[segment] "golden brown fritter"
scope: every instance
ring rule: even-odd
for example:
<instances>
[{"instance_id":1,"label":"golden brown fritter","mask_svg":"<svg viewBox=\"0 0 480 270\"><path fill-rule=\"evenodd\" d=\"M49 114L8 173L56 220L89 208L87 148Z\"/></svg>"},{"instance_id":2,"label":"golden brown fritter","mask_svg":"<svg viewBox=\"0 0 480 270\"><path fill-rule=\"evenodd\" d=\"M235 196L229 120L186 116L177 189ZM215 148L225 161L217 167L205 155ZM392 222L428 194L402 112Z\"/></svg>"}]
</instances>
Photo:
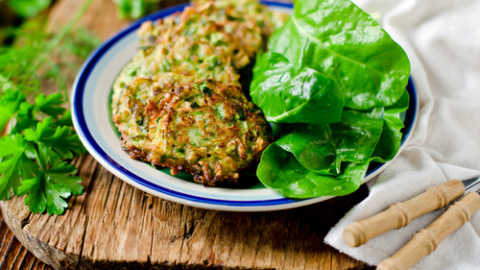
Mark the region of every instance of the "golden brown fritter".
<instances>
[{"instance_id":1,"label":"golden brown fritter","mask_svg":"<svg viewBox=\"0 0 480 270\"><path fill-rule=\"evenodd\" d=\"M196 181L208 185L214 185L221 182L236 183L239 176L239 172L250 167L252 163L256 162L271 140L268 127L260 109L247 99L239 87L227 85L223 83L208 80L189 84L181 84L174 74L163 74L151 79L142 78L136 79L124 90L120 98L114 120L122 136L123 147L132 157L146 161L156 166L169 166L173 175L182 169L193 174Z\"/></svg>"},{"instance_id":2,"label":"golden brown fritter","mask_svg":"<svg viewBox=\"0 0 480 270\"><path fill-rule=\"evenodd\" d=\"M283 20L254 0L238 0L204 1L197 0L183 11L153 23L145 22L139 30L140 48L133 61L126 66L115 81L112 102L114 121L121 133L122 146L132 157L149 162L156 166L169 166L173 175L182 170L192 173L196 181L208 185L215 185L219 183L236 183L240 172L256 163L270 140L268 125L259 109L246 98L241 88L239 71L254 61L258 52L264 49L267 38Z\"/></svg>"},{"instance_id":3,"label":"golden brown fritter","mask_svg":"<svg viewBox=\"0 0 480 270\"><path fill-rule=\"evenodd\" d=\"M284 14L273 13L254 0L224 0L220 1L196 1L182 12L159 20L156 25L152 22L145 22L139 29L140 46L139 51L131 62L124 69L115 81L112 103L115 106L122 88L132 80L141 77L148 77L167 72L193 77L193 80L201 80L210 79L230 85L240 86L239 79L239 70L254 61L257 53L265 47L267 38L285 19Z\"/></svg>"}]
</instances>

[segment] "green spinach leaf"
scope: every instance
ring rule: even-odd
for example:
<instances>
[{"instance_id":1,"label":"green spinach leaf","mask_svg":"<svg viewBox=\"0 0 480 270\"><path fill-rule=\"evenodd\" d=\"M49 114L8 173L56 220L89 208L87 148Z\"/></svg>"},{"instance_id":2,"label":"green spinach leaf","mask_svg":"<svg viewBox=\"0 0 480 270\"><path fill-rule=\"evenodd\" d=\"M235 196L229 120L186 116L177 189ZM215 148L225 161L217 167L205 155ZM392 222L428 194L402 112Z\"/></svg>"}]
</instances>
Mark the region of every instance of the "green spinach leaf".
<instances>
[{"instance_id":1,"label":"green spinach leaf","mask_svg":"<svg viewBox=\"0 0 480 270\"><path fill-rule=\"evenodd\" d=\"M299 124L289 126L290 132L275 142L280 147L284 150L293 154L299 163L306 168L317 173L325 174L338 175L339 173L336 151L329 126L325 125L312 125Z\"/></svg>"},{"instance_id":2,"label":"green spinach leaf","mask_svg":"<svg viewBox=\"0 0 480 270\"><path fill-rule=\"evenodd\" d=\"M288 76L284 70L282 75L285 64L277 65L279 57L272 57L274 53L282 55L293 70L297 71L300 77L297 81L302 81L302 69L312 69L336 81L343 91L346 107L363 110L395 104L402 97L410 72L410 66L407 56L400 46L380 27L376 21L348 0L299 0L295 2L294 12L286 24L272 35L268 43L268 52L263 55L255 68L252 96L253 100L263 100L262 94L269 90L258 91L257 87L265 84L266 80L264 69L278 77ZM270 116L271 105L266 106L260 102L258 105L263 109L266 116ZM308 85L312 81L303 81ZM275 89L272 85L272 96Z\"/></svg>"},{"instance_id":3,"label":"green spinach leaf","mask_svg":"<svg viewBox=\"0 0 480 270\"><path fill-rule=\"evenodd\" d=\"M253 101L262 109L268 121L277 123L280 127L279 138L264 151L256 174L264 185L275 190L286 197L299 198L333 195L344 195L355 191L361 184L371 162L383 162L393 159L400 148L403 128L402 113L408 108L409 98L406 88L410 71L410 65L406 54L374 20L348 0L296 0L293 15L285 25L274 33L268 43L268 51L258 58L250 91Z\"/></svg>"},{"instance_id":4,"label":"green spinach leaf","mask_svg":"<svg viewBox=\"0 0 480 270\"><path fill-rule=\"evenodd\" d=\"M319 196L340 195L348 194L356 190L360 185L368 167L367 163L360 164L350 163L345 163L342 169L342 173L337 176L321 175L302 166L293 155L280 147L274 142L263 152L257 175L265 186L274 190L285 197L294 198L310 198Z\"/></svg>"},{"instance_id":5,"label":"green spinach leaf","mask_svg":"<svg viewBox=\"0 0 480 270\"><path fill-rule=\"evenodd\" d=\"M275 142L264 151L257 172L259 179L268 187L275 189L284 196L298 198L306 198L331 195L342 195L347 194L357 189L365 175L371 161L381 159L373 154L382 135L384 123L382 110L375 110L367 112L363 112L352 110L346 110L341 122L327 125L315 125L299 124L288 127L292 131Z\"/></svg>"},{"instance_id":6,"label":"green spinach leaf","mask_svg":"<svg viewBox=\"0 0 480 270\"><path fill-rule=\"evenodd\" d=\"M251 88L251 96L253 101L264 111L267 121L271 122L290 123L304 123L321 124L337 122L341 119L341 113L343 109L343 95L340 86L332 79L323 75L317 71L306 66L295 68L282 54L274 53L267 53L260 61L261 65L256 65L254 69L254 79Z\"/></svg>"}]
</instances>

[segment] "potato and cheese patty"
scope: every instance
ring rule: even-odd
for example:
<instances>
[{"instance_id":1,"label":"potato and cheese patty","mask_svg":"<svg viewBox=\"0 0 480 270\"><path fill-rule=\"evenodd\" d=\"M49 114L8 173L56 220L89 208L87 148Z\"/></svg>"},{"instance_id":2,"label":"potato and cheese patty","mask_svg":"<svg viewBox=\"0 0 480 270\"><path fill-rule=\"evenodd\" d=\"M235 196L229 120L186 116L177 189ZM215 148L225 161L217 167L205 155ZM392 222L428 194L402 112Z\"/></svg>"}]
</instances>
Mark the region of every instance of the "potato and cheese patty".
<instances>
[{"instance_id":1,"label":"potato and cheese patty","mask_svg":"<svg viewBox=\"0 0 480 270\"><path fill-rule=\"evenodd\" d=\"M260 109L247 99L241 89L239 70L252 63L258 51L264 49L266 39L276 26L275 15L255 1L250 0L242 1L225 0L221 1L196 1L182 12L159 21L157 26L150 22L144 23L139 30L141 48L131 63L126 66L115 82L112 100L113 120L121 133L122 147L134 158L148 162L156 166L169 166L173 175L181 169L193 174L195 181L207 185L216 185L220 183L237 183L239 173L258 161L262 152L270 143L269 127Z\"/></svg>"}]
</instances>

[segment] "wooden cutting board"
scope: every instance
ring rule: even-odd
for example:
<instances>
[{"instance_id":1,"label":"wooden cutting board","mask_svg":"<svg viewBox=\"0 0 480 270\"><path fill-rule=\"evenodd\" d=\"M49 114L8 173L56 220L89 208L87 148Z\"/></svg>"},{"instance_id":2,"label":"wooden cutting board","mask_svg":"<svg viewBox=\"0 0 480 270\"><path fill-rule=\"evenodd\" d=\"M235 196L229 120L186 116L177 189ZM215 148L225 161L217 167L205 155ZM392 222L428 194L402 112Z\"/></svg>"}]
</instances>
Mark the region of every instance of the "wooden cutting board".
<instances>
[{"instance_id":1,"label":"wooden cutting board","mask_svg":"<svg viewBox=\"0 0 480 270\"><path fill-rule=\"evenodd\" d=\"M365 266L341 254L323 243L323 238L328 231L348 209L367 194L364 188L349 196L334 199L306 207L284 211L253 213L243 213L212 211L193 208L159 199L132 187L113 176L89 155L85 155L75 161L86 188L85 194L69 199L70 208L63 216L50 216L46 214L31 214L23 204L23 197L15 198L1 204L4 219L19 240L38 258L57 269L118 269L122 267L126 269L149 269L155 267L181 269L185 267L212 267L270 269L350 269Z\"/></svg>"},{"instance_id":2,"label":"wooden cutting board","mask_svg":"<svg viewBox=\"0 0 480 270\"><path fill-rule=\"evenodd\" d=\"M114 176L87 154L75 160L86 191L83 195L70 198L69 203L70 207L64 215L33 214L23 205L24 197L15 197L9 201L0 203L4 219L21 243L38 258L56 269L180 269L188 268L265 269L364 269L369 267L338 252L323 243L323 238L330 228L354 205L368 195L365 187L351 195L330 200L307 207L283 211L255 213L240 213L202 210L162 200L132 187ZM114 4L109 0L96 0L79 22L104 40L128 23L117 18ZM59 0L49 15L50 29L54 31L66 23L83 2L78 0ZM163 0L165 7L180 2Z\"/></svg>"}]
</instances>

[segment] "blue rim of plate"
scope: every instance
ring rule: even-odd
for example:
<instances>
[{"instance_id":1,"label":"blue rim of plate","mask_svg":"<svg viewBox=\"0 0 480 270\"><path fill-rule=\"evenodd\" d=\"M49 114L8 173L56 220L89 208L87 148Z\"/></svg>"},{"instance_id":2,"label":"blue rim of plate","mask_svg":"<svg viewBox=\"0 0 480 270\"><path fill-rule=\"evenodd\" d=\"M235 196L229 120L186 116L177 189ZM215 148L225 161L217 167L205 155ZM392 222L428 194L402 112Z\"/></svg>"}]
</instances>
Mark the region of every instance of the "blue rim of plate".
<instances>
[{"instance_id":1,"label":"blue rim of plate","mask_svg":"<svg viewBox=\"0 0 480 270\"><path fill-rule=\"evenodd\" d=\"M291 204L315 199L294 199L284 198L268 200L234 201L206 198L175 191L163 186L157 185L139 176L125 168L115 160L109 156L95 140L87 127L85 116L83 109L83 97L86 83L93 69L101 57L117 42L133 31L137 30L144 21L153 21L184 10L183 9L189 5L188 3L171 7L146 16L141 19L134 22L101 45L101 46L94 50L81 67L73 85L72 104L72 116L75 127L83 143L88 145L89 152L100 162L109 166L109 169L115 170L115 173L123 175L142 187L179 199L204 204L217 205L233 207L262 207ZM418 105L417 96L415 86L412 78L410 76L407 88L410 97L409 108L406 112L404 121L405 127L403 131L402 146L403 146L413 130L417 115ZM280 3L268 1L261 1L264 5L282 8L293 8L293 4ZM387 163L384 163L372 168L368 171L366 177L371 177L377 173Z\"/></svg>"}]
</instances>

